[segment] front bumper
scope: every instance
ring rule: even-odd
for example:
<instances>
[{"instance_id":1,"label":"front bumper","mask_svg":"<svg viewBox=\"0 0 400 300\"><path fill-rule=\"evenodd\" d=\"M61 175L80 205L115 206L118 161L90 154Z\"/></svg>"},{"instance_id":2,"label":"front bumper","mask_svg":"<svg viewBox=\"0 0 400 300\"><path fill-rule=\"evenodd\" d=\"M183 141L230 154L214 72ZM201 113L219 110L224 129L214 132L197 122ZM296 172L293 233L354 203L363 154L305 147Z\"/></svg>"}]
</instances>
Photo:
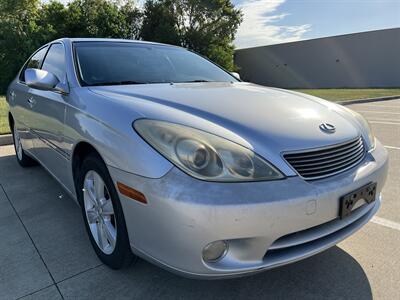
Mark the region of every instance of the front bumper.
<instances>
[{"instance_id":1,"label":"front bumper","mask_svg":"<svg viewBox=\"0 0 400 300\"><path fill-rule=\"evenodd\" d=\"M279 266L305 258L322 251L336 244L362 227L376 212L380 205L380 194L386 178L388 166L388 153L378 141L375 150L367 154L363 162L355 168L335 176L315 181L305 181L299 177L289 177L283 180L264 182L238 183L223 183L207 182L194 179L175 168L161 179L150 179L135 175L110 167L110 172L115 182L121 182L134 188L143 193L148 201L147 206L120 194L132 250L137 254L168 269L190 277L213 278L239 276ZM360 207L348 217L342 220L338 218L340 197L370 182L377 182L377 199L373 203ZM202 258L202 250L208 243L223 239L230 245L227 253L219 262L205 263Z\"/></svg>"}]
</instances>

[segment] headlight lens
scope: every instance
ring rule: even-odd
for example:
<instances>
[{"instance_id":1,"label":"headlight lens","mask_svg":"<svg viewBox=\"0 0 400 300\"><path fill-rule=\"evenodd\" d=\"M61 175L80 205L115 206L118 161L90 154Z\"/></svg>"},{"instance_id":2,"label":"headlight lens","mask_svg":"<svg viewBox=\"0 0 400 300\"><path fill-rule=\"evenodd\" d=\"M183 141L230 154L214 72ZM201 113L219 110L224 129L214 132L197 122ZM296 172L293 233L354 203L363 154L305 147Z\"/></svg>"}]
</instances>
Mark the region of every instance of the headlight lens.
<instances>
[{"instance_id":1,"label":"headlight lens","mask_svg":"<svg viewBox=\"0 0 400 300\"><path fill-rule=\"evenodd\" d=\"M361 126L363 131L363 135L366 140L367 138L366 144L367 142L368 150L373 150L375 147L375 136L374 136L370 125L366 119L360 114L350 109L347 110L356 118L358 122Z\"/></svg>"},{"instance_id":2,"label":"headlight lens","mask_svg":"<svg viewBox=\"0 0 400 300\"><path fill-rule=\"evenodd\" d=\"M189 127L168 122L144 119L140 119L134 123L134 127L141 136L146 141L175 165L190 175L199 179L213 181L250 181L273 180L280 179L284 177L277 169L250 150L226 139Z\"/></svg>"}]
</instances>

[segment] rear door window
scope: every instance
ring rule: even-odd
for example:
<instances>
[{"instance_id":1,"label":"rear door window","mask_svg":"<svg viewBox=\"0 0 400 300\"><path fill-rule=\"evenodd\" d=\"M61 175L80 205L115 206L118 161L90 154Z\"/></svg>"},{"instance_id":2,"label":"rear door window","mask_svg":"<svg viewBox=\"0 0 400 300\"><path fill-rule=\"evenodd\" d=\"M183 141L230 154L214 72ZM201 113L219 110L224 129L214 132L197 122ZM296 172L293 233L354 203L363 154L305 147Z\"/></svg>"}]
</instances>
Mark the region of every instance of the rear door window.
<instances>
[{"instance_id":1,"label":"rear door window","mask_svg":"<svg viewBox=\"0 0 400 300\"><path fill-rule=\"evenodd\" d=\"M21 72L19 77L20 81L25 82L25 70L28 68L40 69L42 63L47 51L48 47L47 46L37 51L30 59L26 64Z\"/></svg>"}]
</instances>

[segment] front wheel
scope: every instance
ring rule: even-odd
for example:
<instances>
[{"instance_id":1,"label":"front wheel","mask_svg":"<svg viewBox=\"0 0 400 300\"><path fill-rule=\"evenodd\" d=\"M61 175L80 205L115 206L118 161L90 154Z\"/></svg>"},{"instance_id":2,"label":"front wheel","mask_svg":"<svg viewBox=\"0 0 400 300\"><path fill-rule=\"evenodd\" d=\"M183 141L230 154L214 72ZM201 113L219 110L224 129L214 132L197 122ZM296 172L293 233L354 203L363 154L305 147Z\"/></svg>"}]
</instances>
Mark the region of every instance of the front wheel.
<instances>
[{"instance_id":1,"label":"front wheel","mask_svg":"<svg viewBox=\"0 0 400 300\"><path fill-rule=\"evenodd\" d=\"M97 255L104 264L114 269L119 269L127 266L131 264L135 257L132 253L130 247L129 240L122 209L116 189L105 165L101 159L96 155L90 155L83 160L78 181L78 196L81 207L86 229L93 247Z\"/></svg>"},{"instance_id":2,"label":"front wheel","mask_svg":"<svg viewBox=\"0 0 400 300\"><path fill-rule=\"evenodd\" d=\"M37 164L36 161L27 155L26 155L22 145L20 136L16 126L15 121L13 125L13 130L12 134L13 138L14 146L18 163L23 167L28 167Z\"/></svg>"}]
</instances>

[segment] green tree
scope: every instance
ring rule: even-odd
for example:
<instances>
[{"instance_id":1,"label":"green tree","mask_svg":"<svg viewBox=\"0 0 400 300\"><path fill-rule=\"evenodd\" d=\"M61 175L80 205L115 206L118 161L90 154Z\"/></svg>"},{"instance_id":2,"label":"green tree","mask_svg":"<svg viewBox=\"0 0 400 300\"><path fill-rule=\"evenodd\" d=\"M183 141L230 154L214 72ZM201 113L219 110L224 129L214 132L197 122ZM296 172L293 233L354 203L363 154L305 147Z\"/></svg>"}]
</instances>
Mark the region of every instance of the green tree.
<instances>
[{"instance_id":1,"label":"green tree","mask_svg":"<svg viewBox=\"0 0 400 300\"><path fill-rule=\"evenodd\" d=\"M141 14L132 1L127 1L89 0L73 0L68 6L66 24L65 22L66 34L70 37L93 37L116 38L136 38L140 28L139 23Z\"/></svg>"},{"instance_id":2,"label":"green tree","mask_svg":"<svg viewBox=\"0 0 400 300\"><path fill-rule=\"evenodd\" d=\"M141 24L141 12L136 6L133 0L73 0L66 6L57 1L42 4L40 0L0 0L0 93L4 93L9 83L32 52L45 43L61 37L93 37L138 38Z\"/></svg>"},{"instance_id":3,"label":"green tree","mask_svg":"<svg viewBox=\"0 0 400 300\"><path fill-rule=\"evenodd\" d=\"M9 83L32 52L42 45L52 40L63 37L106 37L134 39L139 38L184 46L206 56L217 63L230 70L234 70L233 57L234 48L232 43L238 27L242 19L240 10L235 9L230 0L147 0L142 13L136 6L134 0L73 0L66 5L54 0L43 4L40 0L0 0L0 93L4 93Z\"/></svg>"},{"instance_id":4,"label":"green tree","mask_svg":"<svg viewBox=\"0 0 400 300\"><path fill-rule=\"evenodd\" d=\"M174 13L174 7L170 1L162 1L164 2L150 0L145 2L144 7L144 16L141 29L140 36L143 40L152 41L176 45L181 45L181 37L179 33L178 20L177 16Z\"/></svg>"},{"instance_id":5,"label":"green tree","mask_svg":"<svg viewBox=\"0 0 400 300\"><path fill-rule=\"evenodd\" d=\"M0 89L0 93L4 93L8 84L16 74L29 54L40 46L46 40L48 26L44 27L38 26L36 21L39 15L40 4L40 0L0 0Z\"/></svg>"},{"instance_id":6,"label":"green tree","mask_svg":"<svg viewBox=\"0 0 400 300\"><path fill-rule=\"evenodd\" d=\"M38 18L37 21L38 26L43 27L47 27L48 31L48 41L63 37L68 36L68 31L67 27L68 19L68 9L62 3L55 1L51 1L48 3L41 6L40 12L41 18Z\"/></svg>"},{"instance_id":7,"label":"green tree","mask_svg":"<svg viewBox=\"0 0 400 300\"><path fill-rule=\"evenodd\" d=\"M147 0L144 7L144 15L141 32L142 39L169 43L185 47L200 53L229 70L235 70L233 59L234 50L233 41L238 28L242 20L242 14L240 10L235 8L230 0Z\"/></svg>"}]
</instances>

